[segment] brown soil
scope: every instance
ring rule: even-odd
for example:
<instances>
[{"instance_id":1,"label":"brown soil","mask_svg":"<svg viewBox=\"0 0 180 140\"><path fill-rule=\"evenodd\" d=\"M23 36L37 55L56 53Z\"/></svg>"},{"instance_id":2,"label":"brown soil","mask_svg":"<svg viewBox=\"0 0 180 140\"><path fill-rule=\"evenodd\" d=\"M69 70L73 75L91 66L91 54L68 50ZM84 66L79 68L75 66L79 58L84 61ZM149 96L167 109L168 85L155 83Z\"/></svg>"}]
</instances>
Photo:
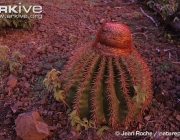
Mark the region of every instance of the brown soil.
<instances>
[{"instance_id":1,"label":"brown soil","mask_svg":"<svg viewBox=\"0 0 180 140\"><path fill-rule=\"evenodd\" d=\"M42 0L34 1L30 3L37 3L43 6L43 18L36 21L33 27L28 29L20 29L4 28L0 30L0 45L7 45L12 53L15 49L23 54L23 59L21 60L22 70L19 74L15 74L15 87L10 87L7 82L13 77L6 71L1 75L0 80L0 140L21 140L16 134L14 121L20 113L34 110L38 110L44 120L51 128L51 135L45 140L71 140L82 139L95 140L104 139L108 140L131 139L137 140L144 139L168 139L178 140L178 136L166 136L168 137L159 136L157 132L180 132L180 56L180 41L177 37L171 40L164 38L165 32L162 27L156 27L152 21L142 14L139 8L142 7L147 14L151 16L157 21L156 15L146 7L140 4L128 2L124 0L105 1L99 0L51 0L49 3ZM135 122L129 126L120 130L123 131L143 131L153 132L154 136L134 136L120 137L115 135L115 130L110 129L104 133L101 137L96 135L95 130L91 129L87 131L76 131L74 127L71 127L66 115L66 107L60 102L55 101L52 93L48 93L43 84L43 80L47 72L53 68L61 71L63 65L72 55L72 51L81 46L85 46L88 42L92 43L101 24L106 21L112 21L127 24L131 29L134 41L134 46L143 57L148 64L152 72L154 96L151 107L146 112L143 116L141 121Z\"/></svg>"}]
</instances>

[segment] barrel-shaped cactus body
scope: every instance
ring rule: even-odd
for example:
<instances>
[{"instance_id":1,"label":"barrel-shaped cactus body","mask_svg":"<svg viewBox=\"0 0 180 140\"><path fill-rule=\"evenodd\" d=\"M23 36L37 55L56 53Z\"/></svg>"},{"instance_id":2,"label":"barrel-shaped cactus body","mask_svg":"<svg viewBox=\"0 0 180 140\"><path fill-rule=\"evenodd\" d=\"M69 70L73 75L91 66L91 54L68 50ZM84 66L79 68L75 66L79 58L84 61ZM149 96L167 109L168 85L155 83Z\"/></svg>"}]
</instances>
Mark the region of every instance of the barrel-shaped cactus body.
<instances>
[{"instance_id":1,"label":"barrel-shaped cactus body","mask_svg":"<svg viewBox=\"0 0 180 140\"><path fill-rule=\"evenodd\" d=\"M73 57L68 61L62 72L61 80L63 85L63 90L65 91L67 104L74 110L76 110L77 114L80 118L87 118L93 120L97 126L106 124L109 126L116 127L122 124L126 124L130 122L135 119L138 119L150 103L152 98L151 83L151 78L149 70L146 64L138 53L132 47L132 40L130 31L128 27L122 24L112 23L105 23L100 30L97 35L96 41L93 45L89 45L78 48L74 53Z\"/></svg>"}]
</instances>

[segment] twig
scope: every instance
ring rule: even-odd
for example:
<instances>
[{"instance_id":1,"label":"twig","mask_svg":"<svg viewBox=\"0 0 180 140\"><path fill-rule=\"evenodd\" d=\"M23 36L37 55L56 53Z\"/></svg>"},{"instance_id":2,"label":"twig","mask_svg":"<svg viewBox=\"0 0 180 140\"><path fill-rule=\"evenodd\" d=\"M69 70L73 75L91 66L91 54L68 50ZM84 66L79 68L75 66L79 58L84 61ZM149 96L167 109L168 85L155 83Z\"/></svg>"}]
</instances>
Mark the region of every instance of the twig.
<instances>
[{"instance_id":1,"label":"twig","mask_svg":"<svg viewBox=\"0 0 180 140\"><path fill-rule=\"evenodd\" d=\"M178 99L178 102L180 102L180 99L176 98Z\"/></svg>"},{"instance_id":2,"label":"twig","mask_svg":"<svg viewBox=\"0 0 180 140\"><path fill-rule=\"evenodd\" d=\"M158 25L154 19L150 16L146 14L142 8L140 7L141 12L147 17L158 27Z\"/></svg>"},{"instance_id":3,"label":"twig","mask_svg":"<svg viewBox=\"0 0 180 140\"><path fill-rule=\"evenodd\" d=\"M180 62L171 62L174 64L180 64Z\"/></svg>"},{"instance_id":4,"label":"twig","mask_svg":"<svg viewBox=\"0 0 180 140\"><path fill-rule=\"evenodd\" d=\"M170 49L164 49L164 52L174 50L174 48Z\"/></svg>"},{"instance_id":5,"label":"twig","mask_svg":"<svg viewBox=\"0 0 180 140\"><path fill-rule=\"evenodd\" d=\"M169 58L171 58L171 53L169 51Z\"/></svg>"}]
</instances>

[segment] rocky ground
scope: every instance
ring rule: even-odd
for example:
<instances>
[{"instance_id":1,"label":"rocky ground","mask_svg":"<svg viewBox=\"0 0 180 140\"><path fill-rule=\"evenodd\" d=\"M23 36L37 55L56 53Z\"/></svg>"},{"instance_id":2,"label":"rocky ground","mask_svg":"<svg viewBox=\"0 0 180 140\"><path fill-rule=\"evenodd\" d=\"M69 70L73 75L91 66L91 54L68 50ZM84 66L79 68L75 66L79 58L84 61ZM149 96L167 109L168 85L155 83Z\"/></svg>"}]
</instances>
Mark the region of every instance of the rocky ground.
<instances>
[{"instance_id":1,"label":"rocky ground","mask_svg":"<svg viewBox=\"0 0 180 140\"><path fill-rule=\"evenodd\" d=\"M158 22L158 17L144 5L123 0L104 1L100 0L51 0L49 3L42 0L35 0L30 3L36 3L43 6L43 18L36 21L33 27L28 29L20 29L4 28L0 30L0 46L6 45L10 48L9 53L18 50L22 55L20 62L23 70L16 70L13 74L8 71L6 67L1 68L0 85L0 140L20 140L15 131L15 120L19 114L34 110L39 112L44 121L50 127L50 134L45 140L69 140L84 139L92 140L107 139L105 140L134 139L155 139L170 140L168 139L178 140L180 136L180 78L180 40L176 36L171 39L163 38L166 32L162 26L156 27L154 23L141 12L140 7L149 15L153 17ZM80 46L84 46L88 43L93 41L98 30L102 23L107 21L112 21L127 24L130 28L132 32L134 43L134 47L143 57L148 64L152 72L154 97L151 106L142 117L142 120L138 122L135 121L130 127L122 128L122 131L149 131L153 132L154 136L136 136L122 137L114 135L116 130L109 129L101 137L97 135L94 129L78 131L73 127L71 127L66 114L66 107L60 102L55 101L52 93L48 93L43 83L46 73L53 68L61 71L64 64L72 55L73 51ZM166 137L158 135L158 132L179 132L179 136L168 136Z\"/></svg>"}]
</instances>

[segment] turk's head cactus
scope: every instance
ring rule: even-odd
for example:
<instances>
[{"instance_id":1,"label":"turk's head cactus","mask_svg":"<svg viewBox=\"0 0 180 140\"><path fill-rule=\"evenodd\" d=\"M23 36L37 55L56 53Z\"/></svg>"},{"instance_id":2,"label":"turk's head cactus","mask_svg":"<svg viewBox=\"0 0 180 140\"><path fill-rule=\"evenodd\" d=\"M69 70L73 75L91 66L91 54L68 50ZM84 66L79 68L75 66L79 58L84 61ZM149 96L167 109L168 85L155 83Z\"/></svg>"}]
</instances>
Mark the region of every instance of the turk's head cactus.
<instances>
[{"instance_id":1,"label":"turk's head cactus","mask_svg":"<svg viewBox=\"0 0 180 140\"><path fill-rule=\"evenodd\" d=\"M107 125L114 128L119 126L123 124L127 124L131 122L140 118L142 114L147 108L151 102L152 98L151 82L151 78L149 70L146 64L136 50L133 49L132 39L130 30L127 25L115 23L105 23L101 28L97 34L95 42L93 44L81 47L77 49L71 59L67 63L62 72L61 79L62 85L65 95L65 99L66 103L70 106L72 110L75 110L77 114L81 119L86 118L89 120L93 120L96 126Z\"/></svg>"}]
</instances>

